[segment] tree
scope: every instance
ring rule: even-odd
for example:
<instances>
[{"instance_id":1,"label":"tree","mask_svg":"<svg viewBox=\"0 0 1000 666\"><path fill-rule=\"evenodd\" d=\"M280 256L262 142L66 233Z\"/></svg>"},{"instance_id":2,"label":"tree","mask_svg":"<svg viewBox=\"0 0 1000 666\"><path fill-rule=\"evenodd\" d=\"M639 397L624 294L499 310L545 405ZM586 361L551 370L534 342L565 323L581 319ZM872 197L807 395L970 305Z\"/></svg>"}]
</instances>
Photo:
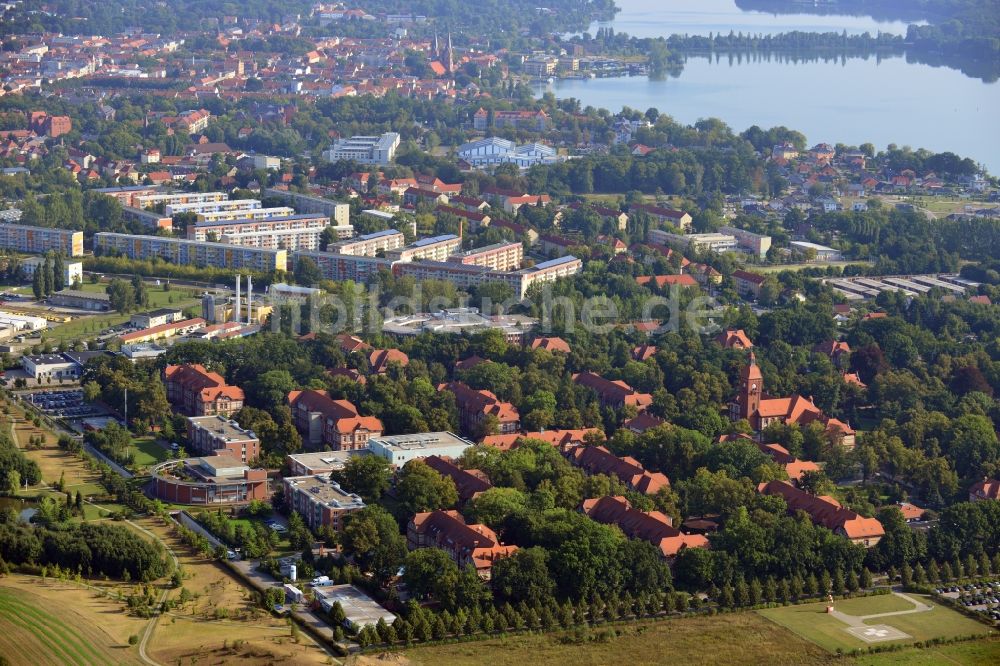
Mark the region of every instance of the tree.
<instances>
[{"instance_id":1,"label":"tree","mask_svg":"<svg viewBox=\"0 0 1000 666\"><path fill-rule=\"evenodd\" d=\"M547 566L548 552L540 546L520 549L510 556L495 562L492 571L492 587L498 599L513 602L525 601L530 604L544 603L553 598L555 587Z\"/></svg>"},{"instance_id":2,"label":"tree","mask_svg":"<svg viewBox=\"0 0 1000 666\"><path fill-rule=\"evenodd\" d=\"M65 265L62 253L59 252L54 254L53 263L53 287L54 291L60 291L66 288L66 272Z\"/></svg>"},{"instance_id":3,"label":"tree","mask_svg":"<svg viewBox=\"0 0 1000 666\"><path fill-rule=\"evenodd\" d=\"M112 280L107 289L108 294L111 307L121 314L127 313L135 309L136 305L135 298L135 293L133 287L126 281L117 278Z\"/></svg>"},{"instance_id":4,"label":"tree","mask_svg":"<svg viewBox=\"0 0 1000 666\"><path fill-rule=\"evenodd\" d=\"M341 484L346 490L359 494L367 503L377 502L390 486L392 472L390 463L380 456L364 456L354 457L348 460L343 469L333 473L333 478Z\"/></svg>"},{"instance_id":5,"label":"tree","mask_svg":"<svg viewBox=\"0 0 1000 666\"><path fill-rule=\"evenodd\" d=\"M35 271L32 278L32 288L35 299L40 300L45 297L43 273L40 267L36 267Z\"/></svg>"},{"instance_id":6,"label":"tree","mask_svg":"<svg viewBox=\"0 0 1000 666\"><path fill-rule=\"evenodd\" d=\"M397 493L401 507L407 515L451 507L458 502L458 494L453 480L438 473L419 458L406 463L400 473L397 483Z\"/></svg>"},{"instance_id":7,"label":"tree","mask_svg":"<svg viewBox=\"0 0 1000 666\"><path fill-rule=\"evenodd\" d=\"M137 306L142 307L148 307L149 303L149 297L147 288L141 276L137 275L134 275L131 281L131 285L134 295L134 300Z\"/></svg>"},{"instance_id":8,"label":"tree","mask_svg":"<svg viewBox=\"0 0 1000 666\"><path fill-rule=\"evenodd\" d=\"M299 257L295 264L294 271L294 278L296 283L303 286L311 287L318 283L323 277L322 273L314 261L307 257Z\"/></svg>"},{"instance_id":9,"label":"tree","mask_svg":"<svg viewBox=\"0 0 1000 666\"><path fill-rule=\"evenodd\" d=\"M394 518L379 505L370 505L350 516L344 529L343 542L345 550L354 556L355 560L363 570L371 572L382 585L396 575L406 555L406 543Z\"/></svg>"},{"instance_id":10,"label":"tree","mask_svg":"<svg viewBox=\"0 0 1000 666\"><path fill-rule=\"evenodd\" d=\"M419 548L408 553L405 557L403 579L408 591L418 599L432 597L448 607L454 607L459 571L457 566L446 551L437 548Z\"/></svg>"}]
</instances>

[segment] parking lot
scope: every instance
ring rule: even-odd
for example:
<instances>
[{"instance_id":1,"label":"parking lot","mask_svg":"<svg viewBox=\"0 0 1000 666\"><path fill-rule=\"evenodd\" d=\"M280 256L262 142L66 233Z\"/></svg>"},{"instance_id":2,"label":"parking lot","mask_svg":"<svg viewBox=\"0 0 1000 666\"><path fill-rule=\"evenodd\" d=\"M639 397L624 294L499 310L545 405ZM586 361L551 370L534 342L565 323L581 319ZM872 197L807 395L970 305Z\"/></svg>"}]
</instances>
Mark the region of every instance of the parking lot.
<instances>
[{"instance_id":1,"label":"parking lot","mask_svg":"<svg viewBox=\"0 0 1000 666\"><path fill-rule=\"evenodd\" d=\"M82 390L78 389L68 389L66 390L50 390L31 393L24 395L24 399L32 404L38 409L44 413L55 418L67 418L72 419L81 418L99 413L95 408L85 403Z\"/></svg>"},{"instance_id":2,"label":"parking lot","mask_svg":"<svg viewBox=\"0 0 1000 666\"><path fill-rule=\"evenodd\" d=\"M935 593L950 599L971 610L983 614L993 621L1000 621L1000 581L991 581L944 587L935 589Z\"/></svg>"}]
</instances>

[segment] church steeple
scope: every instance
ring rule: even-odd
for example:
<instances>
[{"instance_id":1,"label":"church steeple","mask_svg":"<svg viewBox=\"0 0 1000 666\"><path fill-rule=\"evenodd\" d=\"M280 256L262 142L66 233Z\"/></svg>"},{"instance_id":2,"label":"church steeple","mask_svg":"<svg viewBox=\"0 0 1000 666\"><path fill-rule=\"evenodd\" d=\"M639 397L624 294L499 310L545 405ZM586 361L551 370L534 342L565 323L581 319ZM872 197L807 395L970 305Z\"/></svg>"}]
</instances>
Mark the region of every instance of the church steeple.
<instances>
[{"instance_id":1,"label":"church steeple","mask_svg":"<svg viewBox=\"0 0 1000 666\"><path fill-rule=\"evenodd\" d=\"M739 418L749 418L759 409L763 388L763 380L760 368L756 365L755 354L751 351L749 355L749 362L742 372L737 401L739 409Z\"/></svg>"},{"instance_id":2,"label":"church steeple","mask_svg":"<svg viewBox=\"0 0 1000 666\"><path fill-rule=\"evenodd\" d=\"M447 71L450 73L454 72L454 56L452 42L452 38L449 30L447 41L447 62L443 64L447 67Z\"/></svg>"}]
</instances>

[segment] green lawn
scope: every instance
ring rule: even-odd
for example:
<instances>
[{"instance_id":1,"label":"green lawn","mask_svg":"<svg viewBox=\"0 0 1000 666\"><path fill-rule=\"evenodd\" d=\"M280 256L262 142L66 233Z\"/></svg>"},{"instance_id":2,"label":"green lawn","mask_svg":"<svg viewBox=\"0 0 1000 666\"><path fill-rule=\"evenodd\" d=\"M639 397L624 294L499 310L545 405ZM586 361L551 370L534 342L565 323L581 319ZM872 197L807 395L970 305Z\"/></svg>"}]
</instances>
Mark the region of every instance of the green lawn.
<instances>
[{"instance_id":1,"label":"green lawn","mask_svg":"<svg viewBox=\"0 0 1000 666\"><path fill-rule=\"evenodd\" d=\"M870 645L846 632L847 625L825 612L826 602L817 603L768 609L757 611L763 616L832 652L839 648L848 651L857 648L866 648ZM931 611L872 619L865 624L886 624L906 633L913 638L895 641L902 644L929 639L990 633L990 629L984 625L947 608L937 605L928 597L913 596L934 606ZM835 602L835 608L849 614L861 616L910 609L913 605L894 603L894 598L877 596L860 598Z\"/></svg>"},{"instance_id":2,"label":"green lawn","mask_svg":"<svg viewBox=\"0 0 1000 666\"><path fill-rule=\"evenodd\" d=\"M133 438L133 444L136 449L133 461L136 468L143 467L148 467L159 463L165 461L169 458L169 451L159 444L154 437L149 436Z\"/></svg>"},{"instance_id":3,"label":"green lawn","mask_svg":"<svg viewBox=\"0 0 1000 666\"><path fill-rule=\"evenodd\" d=\"M85 315L46 331L45 337L55 342L72 341L92 337L109 328L120 325L129 321L130 316L116 313L94 315ZM152 285L147 285L150 302L149 309L172 307L184 309L197 305L199 301L195 293L188 289L174 288L167 293ZM99 293L106 291L107 283L84 283L81 291Z\"/></svg>"}]
</instances>

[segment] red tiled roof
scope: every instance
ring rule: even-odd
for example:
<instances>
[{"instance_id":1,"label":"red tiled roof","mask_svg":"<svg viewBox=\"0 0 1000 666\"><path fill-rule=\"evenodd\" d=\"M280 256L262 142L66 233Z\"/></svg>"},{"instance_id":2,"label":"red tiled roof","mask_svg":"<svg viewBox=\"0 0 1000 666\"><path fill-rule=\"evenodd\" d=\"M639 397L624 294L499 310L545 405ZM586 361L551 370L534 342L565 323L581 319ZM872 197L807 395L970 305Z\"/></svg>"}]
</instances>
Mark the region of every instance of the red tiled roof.
<instances>
[{"instance_id":1,"label":"red tiled roof","mask_svg":"<svg viewBox=\"0 0 1000 666\"><path fill-rule=\"evenodd\" d=\"M486 446L490 446L505 451L515 448L527 439L534 439L544 441L558 448L564 448L570 445L583 444L586 436L590 434L598 434L603 439L605 434L596 428L590 429L581 429L549 430L540 432L515 433L485 436L481 443Z\"/></svg>"},{"instance_id":2,"label":"red tiled roof","mask_svg":"<svg viewBox=\"0 0 1000 666\"><path fill-rule=\"evenodd\" d=\"M782 481L772 481L767 483L760 484L757 491L766 495L778 495L784 498L790 511L803 511L810 515L813 522L850 538L879 537L884 536L884 529L877 519L864 517L842 506L832 498L823 496L815 496Z\"/></svg>"},{"instance_id":3,"label":"red tiled roof","mask_svg":"<svg viewBox=\"0 0 1000 666\"><path fill-rule=\"evenodd\" d=\"M623 497L614 497L608 496L584 501L582 507L583 512L597 522L616 525L629 537L648 541L659 549L663 557L672 557L685 548L705 548L710 545L706 536L684 534L674 527L670 518L659 511L645 512L632 508L629 502Z\"/></svg>"},{"instance_id":4,"label":"red tiled roof","mask_svg":"<svg viewBox=\"0 0 1000 666\"><path fill-rule=\"evenodd\" d=\"M361 416L354 405L348 400L332 400L325 391L307 389L299 391L293 391L288 394L288 402L293 412L298 409L302 409L322 414L324 418L333 422L338 433L344 434L360 429L382 433L384 424L377 418L372 416Z\"/></svg>"},{"instance_id":5,"label":"red tiled roof","mask_svg":"<svg viewBox=\"0 0 1000 666\"><path fill-rule=\"evenodd\" d=\"M387 371L390 363L397 363L404 367L409 364L409 358L405 353L397 349L376 349L369 354L368 359L372 374L381 374Z\"/></svg>"},{"instance_id":6,"label":"red tiled roof","mask_svg":"<svg viewBox=\"0 0 1000 666\"><path fill-rule=\"evenodd\" d=\"M726 349L749 349L753 347L753 344L743 329L728 329L716 336L715 341Z\"/></svg>"},{"instance_id":7,"label":"red tiled roof","mask_svg":"<svg viewBox=\"0 0 1000 666\"><path fill-rule=\"evenodd\" d=\"M465 470L453 463L450 459L438 456L430 456L423 459L426 464L440 474L452 479L455 484L460 500L466 501L492 487L488 477L479 470L473 469Z\"/></svg>"},{"instance_id":8,"label":"red tiled roof","mask_svg":"<svg viewBox=\"0 0 1000 666\"><path fill-rule=\"evenodd\" d=\"M644 361L654 356L657 351L657 347L652 345L643 344L632 349L631 356L635 361Z\"/></svg>"},{"instance_id":9,"label":"red tiled roof","mask_svg":"<svg viewBox=\"0 0 1000 666\"><path fill-rule=\"evenodd\" d=\"M647 471L638 461L631 457L617 457L604 446L591 446L580 445L567 448L566 454L570 461L583 469L589 474L604 474L617 477L629 487L644 494L654 494L664 488L668 488L670 483L666 475Z\"/></svg>"},{"instance_id":10,"label":"red tiled roof","mask_svg":"<svg viewBox=\"0 0 1000 666\"><path fill-rule=\"evenodd\" d=\"M533 340L531 344L531 349L542 349L551 352L571 353L570 346L562 339L558 337L540 337Z\"/></svg>"},{"instance_id":11,"label":"red tiled roof","mask_svg":"<svg viewBox=\"0 0 1000 666\"><path fill-rule=\"evenodd\" d=\"M626 405L634 405L641 411L652 404L652 396L647 393L639 393L622 380L608 380L594 373L588 372L573 374L573 379L576 383L594 390L606 402L622 403Z\"/></svg>"}]
</instances>

